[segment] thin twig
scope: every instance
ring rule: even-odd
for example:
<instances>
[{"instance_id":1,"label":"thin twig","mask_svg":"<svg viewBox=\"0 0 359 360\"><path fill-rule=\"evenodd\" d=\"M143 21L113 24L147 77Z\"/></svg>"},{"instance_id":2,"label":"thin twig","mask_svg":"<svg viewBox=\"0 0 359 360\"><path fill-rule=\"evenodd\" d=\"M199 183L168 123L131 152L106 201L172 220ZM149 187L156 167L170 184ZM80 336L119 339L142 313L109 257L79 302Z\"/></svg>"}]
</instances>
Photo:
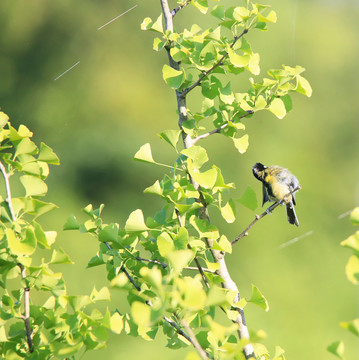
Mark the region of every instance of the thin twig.
<instances>
[{"instance_id":1,"label":"thin twig","mask_svg":"<svg viewBox=\"0 0 359 360\"><path fill-rule=\"evenodd\" d=\"M171 14L173 18L181 9L182 9L191 3L192 0L187 0L186 2L180 5L171 11Z\"/></svg>"},{"instance_id":2,"label":"thin twig","mask_svg":"<svg viewBox=\"0 0 359 360\"><path fill-rule=\"evenodd\" d=\"M196 257L195 255L194 260L204 282L207 288L210 288L209 283L202 267L199 261L197 255ZM179 210L176 207L175 211L180 227L183 227L182 219L181 219ZM192 250L192 248L189 243L188 245L187 243L187 247Z\"/></svg>"},{"instance_id":3,"label":"thin twig","mask_svg":"<svg viewBox=\"0 0 359 360\"><path fill-rule=\"evenodd\" d=\"M284 203L280 199L266 209L261 215L256 215L254 220L249 224L245 230L234 239L231 243L232 246L245 236L248 236L248 233L251 228L261 219L268 214L272 213L273 210L280 205ZM285 198L291 195L295 192L301 189L301 188L300 184L299 186L289 192L285 197Z\"/></svg>"},{"instance_id":4,"label":"thin twig","mask_svg":"<svg viewBox=\"0 0 359 360\"><path fill-rule=\"evenodd\" d=\"M138 257L135 257L136 260L146 262L157 264L163 267L163 268L167 268L168 266L168 264L166 264L157 260L148 259L137 256Z\"/></svg>"},{"instance_id":5,"label":"thin twig","mask_svg":"<svg viewBox=\"0 0 359 360\"><path fill-rule=\"evenodd\" d=\"M183 320L180 320L181 325L185 328L186 331L190 336L192 340L192 343L195 348L203 360L208 360L209 356L209 354L202 348L195 335L193 331L187 322L188 321Z\"/></svg>"},{"instance_id":6,"label":"thin twig","mask_svg":"<svg viewBox=\"0 0 359 360\"><path fill-rule=\"evenodd\" d=\"M217 67L221 65L224 60L228 57L229 53L228 50L220 59L220 60L207 71L204 71L197 81L189 87L184 90L180 93L184 96L186 95L192 90L196 87L200 85L202 80L215 70ZM237 41L248 32L248 28L245 28L241 34L237 36L235 36L229 48L233 48Z\"/></svg>"},{"instance_id":7,"label":"thin twig","mask_svg":"<svg viewBox=\"0 0 359 360\"><path fill-rule=\"evenodd\" d=\"M164 316L162 318L171 326L173 327L178 334L182 336L187 340L195 347L194 343L190 336L185 333L179 326L178 324L173 321L171 321L168 317ZM136 290L140 292L141 290L140 286L136 284L134 280L127 271L125 267L122 265L120 269L122 271L123 271L126 276L131 283L135 288ZM112 249L108 242L104 242L108 249L110 250ZM147 305L152 307L152 305L151 301L146 301ZM139 258L143 261L148 260L146 259L145 259ZM167 264L162 264L165 265Z\"/></svg>"},{"instance_id":8,"label":"thin twig","mask_svg":"<svg viewBox=\"0 0 359 360\"><path fill-rule=\"evenodd\" d=\"M216 133L219 133L229 125L229 121L225 122L225 123L213 130L204 134L198 136L193 139L192 142L193 145L197 143L200 140L208 137ZM245 114L240 116L239 119L241 119L253 114L255 112L253 111L249 111Z\"/></svg>"}]
</instances>

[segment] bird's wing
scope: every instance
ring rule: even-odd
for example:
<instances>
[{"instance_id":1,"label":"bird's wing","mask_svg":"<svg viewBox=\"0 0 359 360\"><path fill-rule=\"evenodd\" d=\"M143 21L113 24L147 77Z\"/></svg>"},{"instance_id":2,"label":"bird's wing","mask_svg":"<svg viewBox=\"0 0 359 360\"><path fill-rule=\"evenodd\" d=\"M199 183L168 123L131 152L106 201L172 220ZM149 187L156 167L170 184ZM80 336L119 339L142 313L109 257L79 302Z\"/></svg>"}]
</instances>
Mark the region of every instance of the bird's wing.
<instances>
[{"instance_id":1,"label":"bird's wing","mask_svg":"<svg viewBox=\"0 0 359 360\"><path fill-rule=\"evenodd\" d=\"M264 206L264 204L268 201L270 201L268 195L266 187L264 183L262 184L263 186L263 201L262 206Z\"/></svg>"}]
</instances>

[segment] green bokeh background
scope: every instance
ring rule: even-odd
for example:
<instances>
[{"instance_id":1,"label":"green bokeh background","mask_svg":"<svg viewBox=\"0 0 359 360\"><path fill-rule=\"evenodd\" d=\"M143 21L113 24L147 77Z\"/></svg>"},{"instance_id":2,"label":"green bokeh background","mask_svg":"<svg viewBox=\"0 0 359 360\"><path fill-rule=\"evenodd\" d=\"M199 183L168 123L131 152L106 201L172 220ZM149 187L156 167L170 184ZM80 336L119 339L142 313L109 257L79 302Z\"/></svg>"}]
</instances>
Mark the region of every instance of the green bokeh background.
<instances>
[{"instance_id":1,"label":"green bokeh background","mask_svg":"<svg viewBox=\"0 0 359 360\"><path fill-rule=\"evenodd\" d=\"M358 289L347 281L344 270L349 253L338 244L355 230L349 223L348 217L337 217L359 204L359 111L358 28L359 2L355 0L264 1L272 6L278 15L278 24L270 25L268 33L253 31L246 36L253 49L261 54L261 77L271 68L300 65L307 69L304 75L313 86L313 96L309 99L299 95L293 97L294 110L281 120L263 112L245 121L250 141L249 150L241 156L226 138L215 135L203 141L213 163L221 167L225 180L238 185L232 196L239 199L248 185L255 189L260 200L261 185L252 177L251 168L256 161L288 167L297 175L303 187L297 198L297 214L302 225L298 228L287 225L283 207L257 224L248 236L235 246L233 254L228 256L229 269L244 296L249 296L252 282L266 295L270 305L268 314L250 304L246 309L247 322L251 329L263 329L268 335L264 342L272 353L277 344L285 349L289 360L335 358L326 351L327 344L343 338L349 359L357 358L359 351L357 339L338 325L340 321L348 321L358 316ZM165 169L135 162L131 159L142 144L151 142L155 159L171 164L176 156L156 134L166 129L175 129L177 125L175 96L161 78L161 69L167 58L165 53L155 53L152 49L153 33L141 32L139 25L146 15L156 19L160 12L160 2L156 0L110 0L94 1L2 0L0 4L0 106L10 117L13 125L25 124L33 131L35 142L44 141L55 150L61 160L61 166L52 169L48 182L49 188L48 200L56 203L60 208L42 219L45 228L58 230L57 246L64 247L76 264L56 269L63 272L71 293L83 294L107 284L105 268L85 269L87 262L97 250L97 244L91 237L62 231L62 225L71 212L81 218L81 208L89 203L106 205L104 215L106 222L118 222L123 226L130 212L140 207L150 217L162 204L154 197L141 192L162 175ZM110 360L120 358L183 359L187 350L174 351L164 348L165 340L160 332L155 343L124 336L111 336L107 350L85 354L83 359L97 359L100 355ZM256 214L237 203L238 217L234 224L226 224L214 211L211 218L230 239L238 235ZM214 17L202 15L191 6L177 15L175 21L181 29L196 21L205 28L215 23ZM232 87L236 92L249 88L248 76L239 76L233 80ZM126 312L124 293L113 292L114 307ZM96 28L135 5L135 9L102 29ZM200 90L194 90L188 105L195 110L200 98ZM79 65L57 80L53 80L79 60ZM306 234L300 240L284 248L279 245ZM228 0L220 3L239 4Z\"/></svg>"}]
</instances>

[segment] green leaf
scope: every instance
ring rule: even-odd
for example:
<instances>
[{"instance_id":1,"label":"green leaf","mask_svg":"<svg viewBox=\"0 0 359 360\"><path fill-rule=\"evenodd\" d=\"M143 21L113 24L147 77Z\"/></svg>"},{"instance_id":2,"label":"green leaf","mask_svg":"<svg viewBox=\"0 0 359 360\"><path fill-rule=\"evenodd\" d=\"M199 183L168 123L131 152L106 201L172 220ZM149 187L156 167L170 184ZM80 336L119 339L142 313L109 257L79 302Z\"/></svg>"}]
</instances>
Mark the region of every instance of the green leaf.
<instances>
[{"instance_id":1,"label":"green leaf","mask_svg":"<svg viewBox=\"0 0 359 360\"><path fill-rule=\"evenodd\" d=\"M308 97L311 97L312 93L312 89L308 81L303 77L299 75L296 76L297 80L296 91L305 95Z\"/></svg>"},{"instance_id":2,"label":"green leaf","mask_svg":"<svg viewBox=\"0 0 359 360\"><path fill-rule=\"evenodd\" d=\"M102 287L100 291L97 291L96 288L94 288L90 296L91 300L96 301L110 301L111 299L111 297L109 289L105 286L103 287Z\"/></svg>"},{"instance_id":3,"label":"green leaf","mask_svg":"<svg viewBox=\"0 0 359 360\"><path fill-rule=\"evenodd\" d=\"M126 220L125 230L128 232L141 232L149 230L145 223L143 214L141 209L137 209L131 213L127 221Z\"/></svg>"},{"instance_id":4,"label":"green leaf","mask_svg":"<svg viewBox=\"0 0 359 360\"><path fill-rule=\"evenodd\" d=\"M30 226L26 231L25 239L22 240L18 238L13 230L9 228L6 231L6 239L7 237L8 246L13 254L18 255L30 255L34 253L36 249L36 243L37 245L36 237L34 231Z\"/></svg>"},{"instance_id":5,"label":"green leaf","mask_svg":"<svg viewBox=\"0 0 359 360\"><path fill-rule=\"evenodd\" d=\"M217 241L215 240L213 244L213 249L223 251L228 253L232 253L232 247L230 242L226 236L224 235L222 235L220 239Z\"/></svg>"},{"instance_id":6,"label":"green leaf","mask_svg":"<svg viewBox=\"0 0 359 360\"><path fill-rule=\"evenodd\" d=\"M73 262L70 258L62 248L61 248L57 250L54 249L52 255L50 262L52 264L73 264Z\"/></svg>"},{"instance_id":7,"label":"green leaf","mask_svg":"<svg viewBox=\"0 0 359 360\"><path fill-rule=\"evenodd\" d=\"M163 28L162 13L157 19L154 23L151 18L148 17L144 19L141 25L141 30L149 30L157 32L163 34Z\"/></svg>"},{"instance_id":8,"label":"green leaf","mask_svg":"<svg viewBox=\"0 0 359 360\"><path fill-rule=\"evenodd\" d=\"M188 168L189 172L194 181L195 181L200 185L205 188L210 189L215 185L217 178L217 169L213 168L204 172L200 173L198 169L194 168L193 163L191 159L187 159Z\"/></svg>"},{"instance_id":9,"label":"green leaf","mask_svg":"<svg viewBox=\"0 0 359 360\"><path fill-rule=\"evenodd\" d=\"M341 322L340 325L342 328L346 329L355 335L359 337L359 318L357 318L349 322Z\"/></svg>"},{"instance_id":10,"label":"green leaf","mask_svg":"<svg viewBox=\"0 0 359 360\"><path fill-rule=\"evenodd\" d=\"M119 225L115 223L112 223L112 224L105 226L99 233L99 237L98 237L101 242L107 242L111 243L116 242L118 241Z\"/></svg>"},{"instance_id":11,"label":"green leaf","mask_svg":"<svg viewBox=\"0 0 359 360\"><path fill-rule=\"evenodd\" d=\"M188 264L192 261L194 257L194 253L190 250L187 249L181 250L174 251L166 255L169 261L171 266L174 270L175 273L180 273L184 267L188 266Z\"/></svg>"},{"instance_id":12,"label":"green leaf","mask_svg":"<svg viewBox=\"0 0 359 360\"><path fill-rule=\"evenodd\" d=\"M190 221L191 225L198 231L200 239L201 238L207 238L213 240L215 240L219 238L219 234L218 230L215 226L210 224L205 220L200 219L193 215L192 217L191 215Z\"/></svg>"},{"instance_id":13,"label":"green leaf","mask_svg":"<svg viewBox=\"0 0 359 360\"><path fill-rule=\"evenodd\" d=\"M240 68L244 67L248 65L250 60L250 56L247 54L241 56L241 55L236 54L234 50L230 47L228 45L227 52L228 50L229 59L232 65L238 68Z\"/></svg>"},{"instance_id":14,"label":"green leaf","mask_svg":"<svg viewBox=\"0 0 359 360\"><path fill-rule=\"evenodd\" d=\"M165 63L162 70L163 78L167 84L168 85L173 89L177 89L181 86L185 79L185 76L183 71L176 70L166 64Z\"/></svg>"},{"instance_id":15,"label":"green leaf","mask_svg":"<svg viewBox=\"0 0 359 360\"><path fill-rule=\"evenodd\" d=\"M46 162L46 163L55 165L59 165L60 163L59 159L52 149L47 145L43 143L41 143L40 148L40 153L38 159L40 161Z\"/></svg>"},{"instance_id":16,"label":"green leaf","mask_svg":"<svg viewBox=\"0 0 359 360\"><path fill-rule=\"evenodd\" d=\"M192 160L191 165L193 169L200 169L204 163L208 162L208 156L206 151L203 147L195 145L181 151L181 155L182 154L186 156Z\"/></svg>"},{"instance_id":17,"label":"green leaf","mask_svg":"<svg viewBox=\"0 0 359 360\"><path fill-rule=\"evenodd\" d=\"M208 10L208 1L206 0L193 0L192 3L201 13L206 14Z\"/></svg>"},{"instance_id":18,"label":"green leaf","mask_svg":"<svg viewBox=\"0 0 359 360\"><path fill-rule=\"evenodd\" d=\"M356 207L350 214L350 221L351 221L353 225L357 225L358 227L359 223L359 207ZM359 238L359 235L358 236Z\"/></svg>"},{"instance_id":19,"label":"green leaf","mask_svg":"<svg viewBox=\"0 0 359 360\"><path fill-rule=\"evenodd\" d=\"M26 197L31 196L44 196L47 192L48 188L45 182L39 178L31 175L24 175L20 177L20 181L24 187L25 189Z\"/></svg>"},{"instance_id":20,"label":"green leaf","mask_svg":"<svg viewBox=\"0 0 359 360\"><path fill-rule=\"evenodd\" d=\"M275 349L275 353L273 359L274 360L285 360L285 355L284 357L285 352L280 346L276 346Z\"/></svg>"},{"instance_id":21,"label":"green leaf","mask_svg":"<svg viewBox=\"0 0 359 360\"><path fill-rule=\"evenodd\" d=\"M246 152L248 148L249 144L249 136L250 135L246 134L239 138L232 138L233 141L235 146L240 153L242 154Z\"/></svg>"},{"instance_id":22,"label":"green leaf","mask_svg":"<svg viewBox=\"0 0 359 360\"><path fill-rule=\"evenodd\" d=\"M63 227L63 230L78 230L79 228L79 224L75 215L74 216L73 214L69 216L65 223Z\"/></svg>"},{"instance_id":23,"label":"green leaf","mask_svg":"<svg viewBox=\"0 0 359 360\"><path fill-rule=\"evenodd\" d=\"M153 159L151 149L151 147L149 143L146 143L138 150L134 157L134 161L135 160L148 163L156 163Z\"/></svg>"},{"instance_id":24,"label":"green leaf","mask_svg":"<svg viewBox=\"0 0 359 360\"><path fill-rule=\"evenodd\" d=\"M110 330L116 334L120 334L122 331L124 326L123 317L117 312L116 312L111 316L110 321Z\"/></svg>"},{"instance_id":25,"label":"green leaf","mask_svg":"<svg viewBox=\"0 0 359 360\"><path fill-rule=\"evenodd\" d=\"M151 324L151 307L141 302L136 301L132 303L131 307L131 311L132 317L135 323L140 326L150 326Z\"/></svg>"},{"instance_id":26,"label":"green leaf","mask_svg":"<svg viewBox=\"0 0 359 360\"><path fill-rule=\"evenodd\" d=\"M0 112L0 128L2 128L7 124L9 120L9 116L3 112L1 110Z\"/></svg>"},{"instance_id":27,"label":"green leaf","mask_svg":"<svg viewBox=\"0 0 359 360\"><path fill-rule=\"evenodd\" d=\"M282 119L286 114L286 108L284 103L282 99L280 98L274 98L270 105L269 104L268 110L272 112L274 115L280 119Z\"/></svg>"},{"instance_id":28,"label":"green leaf","mask_svg":"<svg viewBox=\"0 0 359 360\"><path fill-rule=\"evenodd\" d=\"M233 223L235 220L235 211L236 213L235 204L234 202L231 198L226 204L225 206L220 208L221 213L223 218L229 223Z\"/></svg>"},{"instance_id":29,"label":"green leaf","mask_svg":"<svg viewBox=\"0 0 359 360\"><path fill-rule=\"evenodd\" d=\"M161 187L160 183L157 179L156 182L152 185L144 190L144 193L153 194L162 196L163 195L163 191Z\"/></svg>"},{"instance_id":30,"label":"green leaf","mask_svg":"<svg viewBox=\"0 0 359 360\"><path fill-rule=\"evenodd\" d=\"M341 242L341 245L348 248L352 249L358 256L359 254L359 231L357 231L357 232L350 236L345 240Z\"/></svg>"},{"instance_id":31,"label":"green leaf","mask_svg":"<svg viewBox=\"0 0 359 360\"><path fill-rule=\"evenodd\" d=\"M161 51L166 44L167 43L163 42L160 38L155 38L153 42L153 49L156 51Z\"/></svg>"},{"instance_id":32,"label":"green leaf","mask_svg":"<svg viewBox=\"0 0 359 360\"><path fill-rule=\"evenodd\" d=\"M32 142L28 137L24 137L17 145L14 146L16 151L15 152L15 158L20 155L25 154L33 155L37 153L38 151L38 149L34 142Z\"/></svg>"},{"instance_id":33,"label":"green leaf","mask_svg":"<svg viewBox=\"0 0 359 360\"><path fill-rule=\"evenodd\" d=\"M219 91L220 95L220 99L226 104L227 104L231 105L235 99L234 95L231 89L231 84L229 81L228 83L225 87L220 89Z\"/></svg>"},{"instance_id":34,"label":"green leaf","mask_svg":"<svg viewBox=\"0 0 359 360\"><path fill-rule=\"evenodd\" d=\"M327 347L327 350L331 353L343 360L345 360L344 353L344 343L341 341L335 341Z\"/></svg>"},{"instance_id":35,"label":"green leaf","mask_svg":"<svg viewBox=\"0 0 359 360\"><path fill-rule=\"evenodd\" d=\"M269 309L269 306L267 301L263 294L260 291L256 286L252 284L252 293L251 298L246 302L250 302L257 305L266 311L270 310Z\"/></svg>"},{"instance_id":36,"label":"green leaf","mask_svg":"<svg viewBox=\"0 0 359 360\"><path fill-rule=\"evenodd\" d=\"M168 253L170 253L174 248L174 244L173 240L169 234L165 232L158 236L157 240L157 244L159 252L161 256L166 257Z\"/></svg>"},{"instance_id":37,"label":"green leaf","mask_svg":"<svg viewBox=\"0 0 359 360\"><path fill-rule=\"evenodd\" d=\"M258 14L258 22L266 22L275 23L277 20L277 16L275 12L276 11L271 10L268 14L267 16L263 16L262 14Z\"/></svg>"},{"instance_id":38,"label":"green leaf","mask_svg":"<svg viewBox=\"0 0 359 360\"><path fill-rule=\"evenodd\" d=\"M359 282L359 257L355 255L353 255L350 257L345 269L348 280L354 284L358 284Z\"/></svg>"},{"instance_id":39,"label":"green leaf","mask_svg":"<svg viewBox=\"0 0 359 360\"><path fill-rule=\"evenodd\" d=\"M66 297L69 304L72 308L76 312L87 306L91 304L92 302L89 296L68 296Z\"/></svg>"},{"instance_id":40,"label":"green leaf","mask_svg":"<svg viewBox=\"0 0 359 360\"><path fill-rule=\"evenodd\" d=\"M238 200L241 204L253 211L257 208L258 204L256 194L254 190L249 186L248 185L243 195Z\"/></svg>"},{"instance_id":41,"label":"green leaf","mask_svg":"<svg viewBox=\"0 0 359 360\"><path fill-rule=\"evenodd\" d=\"M216 5L211 12L211 16L212 15L216 17L221 20L224 20L225 16L225 7L221 5Z\"/></svg>"},{"instance_id":42,"label":"green leaf","mask_svg":"<svg viewBox=\"0 0 359 360\"><path fill-rule=\"evenodd\" d=\"M159 134L160 138L161 138L171 145L175 150L178 141L181 134L181 131L179 130L167 130Z\"/></svg>"}]
</instances>

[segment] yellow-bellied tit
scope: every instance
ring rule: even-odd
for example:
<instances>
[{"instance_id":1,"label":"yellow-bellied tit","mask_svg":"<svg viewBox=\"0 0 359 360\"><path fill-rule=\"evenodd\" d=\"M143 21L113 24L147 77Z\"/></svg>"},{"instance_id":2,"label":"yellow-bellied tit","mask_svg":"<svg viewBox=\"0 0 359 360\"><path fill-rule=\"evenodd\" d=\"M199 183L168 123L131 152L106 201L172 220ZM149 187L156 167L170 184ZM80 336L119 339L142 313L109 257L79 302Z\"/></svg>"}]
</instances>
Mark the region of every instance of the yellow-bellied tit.
<instances>
[{"instance_id":1,"label":"yellow-bellied tit","mask_svg":"<svg viewBox=\"0 0 359 360\"><path fill-rule=\"evenodd\" d=\"M290 194L292 191L300 186L298 179L287 169L276 165L267 167L260 163L256 163L252 169L254 175L263 185L263 202L262 206L268 201L281 201L286 203L287 217L289 223L299 226L299 222L294 209L296 202L294 193Z\"/></svg>"}]
</instances>

